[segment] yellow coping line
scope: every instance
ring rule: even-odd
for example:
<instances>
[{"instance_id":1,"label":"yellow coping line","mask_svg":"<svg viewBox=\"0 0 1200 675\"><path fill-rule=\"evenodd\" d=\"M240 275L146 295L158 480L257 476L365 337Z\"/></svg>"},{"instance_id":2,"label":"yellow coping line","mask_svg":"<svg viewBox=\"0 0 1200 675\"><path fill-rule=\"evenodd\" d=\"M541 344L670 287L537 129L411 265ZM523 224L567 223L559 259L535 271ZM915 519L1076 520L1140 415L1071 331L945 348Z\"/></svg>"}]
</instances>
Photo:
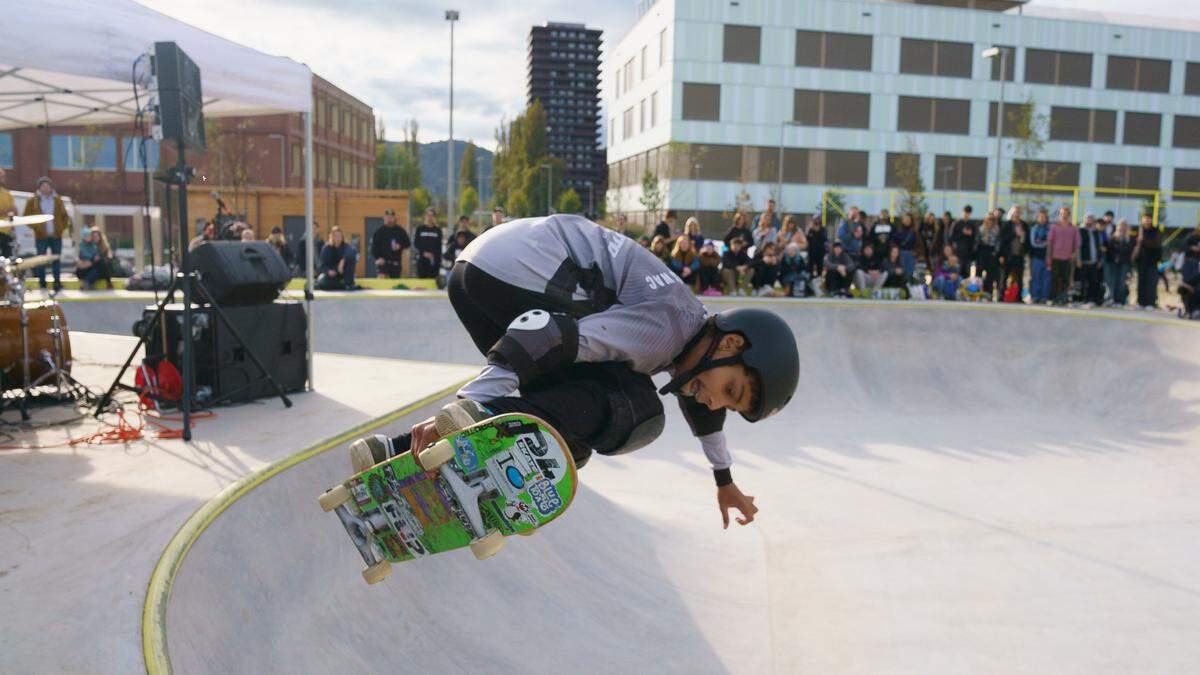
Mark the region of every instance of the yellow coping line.
<instances>
[{"instance_id":1,"label":"yellow coping line","mask_svg":"<svg viewBox=\"0 0 1200 675\"><path fill-rule=\"evenodd\" d=\"M339 434L267 465L241 478L204 503L179 529L162 553L153 571L148 587L142 615L142 643L145 666L150 675L171 673L172 669L166 643L166 612L175 576L190 549L211 523L233 503L272 477L287 469L372 430L396 420L453 393L468 380L463 381L382 416L366 421Z\"/></svg>"}]
</instances>

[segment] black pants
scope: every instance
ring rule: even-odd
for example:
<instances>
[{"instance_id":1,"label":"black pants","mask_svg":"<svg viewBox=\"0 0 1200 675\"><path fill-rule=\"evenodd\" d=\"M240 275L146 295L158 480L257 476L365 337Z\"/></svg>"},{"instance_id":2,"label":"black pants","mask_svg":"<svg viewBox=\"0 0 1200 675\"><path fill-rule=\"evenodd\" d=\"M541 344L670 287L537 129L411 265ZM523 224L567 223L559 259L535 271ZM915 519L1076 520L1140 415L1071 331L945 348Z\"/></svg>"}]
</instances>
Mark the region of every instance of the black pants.
<instances>
[{"instance_id":1,"label":"black pants","mask_svg":"<svg viewBox=\"0 0 1200 675\"><path fill-rule=\"evenodd\" d=\"M1152 307L1157 305L1157 293L1158 275L1157 262L1152 260L1139 260L1137 264L1137 302L1140 307Z\"/></svg>"},{"instance_id":2,"label":"black pants","mask_svg":"<svg viewBox=\"0 0 1200 675\"><path fill-rule=\"evenodd\" d=\"M631 398L657 402L657 393L649 377L632 371L627 365L618 363L575 363L562 371L550 374L522 387L519 397L506 396L483 403L495 413L526 413L542 418L557 429L567 441L578 467L586 463L592 452L593 443L610 431L610 394L616 390L628 393ZM481 354L485 355L501 337L513 320L524 312L536 309L568 313L569 308L557 306L546 296L507 284L467 262L457 262L452 269L447 282L447 292L453 308ZM408 433L394 440L399 452L408 448Z\"/></svg>"},{"instance_id":3,"label":"black pants","mask_svg":"<svg viewBox=\"0 0 1200 675\"><path fill-rule=\"evenodd\" d=\"M832 268L826 271L826 294L831 296L848 292L850 285L850 276L841 274L836 268Z\"/></svg>"},{"instance_id":4,"label":"black pants","mask_svg":"<svg viewBox=\"0 0 1200 675\"><path fill-rule=\"evenodd\" d=\"M1105 289L1101 267L1095 264L1085 264L1077 270L1082 282L1082 289L1084 300L1097 305L1102 304L1105 296Z\"/></svg>"}]
</instances>

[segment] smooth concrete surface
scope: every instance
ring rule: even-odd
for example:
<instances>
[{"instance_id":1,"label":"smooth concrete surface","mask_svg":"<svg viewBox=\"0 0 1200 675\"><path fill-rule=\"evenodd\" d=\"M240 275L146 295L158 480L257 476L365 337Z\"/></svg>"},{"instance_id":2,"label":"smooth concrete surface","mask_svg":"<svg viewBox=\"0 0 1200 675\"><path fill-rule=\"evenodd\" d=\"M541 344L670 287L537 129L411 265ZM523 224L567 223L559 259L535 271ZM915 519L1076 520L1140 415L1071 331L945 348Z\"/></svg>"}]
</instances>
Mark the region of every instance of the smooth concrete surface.
<instances>
[{"instance_id":1,"label":"smooth concrete surface","mask_svg":"<svg viewBox=\"0 0 1200 675\"><path fill-rule=\"evenodd\" d=\"M152 569L177 528L205 501L234 480L294 451L450 387L476 371L470 368L318 353L315 360L316 392L292 394L293 407L287 410L277 398L218 409L216 418L197 420L193 443L152 439L120 445L66 445L66 441L100 428L90 416L69 425L21 432L8 426L6 443L55 446L40 449L0 451L0 673L82 672L97 673L132 673L144 670L140 633L143 603ZM94 389L103 391L132 347L133 338L88 334L72 329L76 376ZM69 417L66 406L36 411L38 420ZM2 418L15 422L16 413L8 410Z\"/></svg>"},{"instance_id":2,"label":"smooth concrete surface","mask_svg":"<svg viewBox=\"0 0 1200 675\"><path fill-rule=\"evenodd\" d=\"M777 417L756 425L730 421L736 481L762 508L753 525L722 530L707 462L672 404L666 433L651 446L625 457L597 457L581 471L582 488L570 512L530 539L513 538L497 557L480 563L465 551L399 565L385 583L368 588L358 576L362 563L335 517L320 512L316 495L348 474L348 461L341 449L318 456L278 474L231 505L200 536L180 566L166 615L168 653L177 672L493 672L1066 673L1193 673L1200 658L1200 332L1191 324L1085 314L879 303L775 303L795 328L802 350L802 385L794 402ZM440 337L445 345L464 338L437 322L446 309L421 303L408 332L413 342Z\"/></svg>"}]
</instances>

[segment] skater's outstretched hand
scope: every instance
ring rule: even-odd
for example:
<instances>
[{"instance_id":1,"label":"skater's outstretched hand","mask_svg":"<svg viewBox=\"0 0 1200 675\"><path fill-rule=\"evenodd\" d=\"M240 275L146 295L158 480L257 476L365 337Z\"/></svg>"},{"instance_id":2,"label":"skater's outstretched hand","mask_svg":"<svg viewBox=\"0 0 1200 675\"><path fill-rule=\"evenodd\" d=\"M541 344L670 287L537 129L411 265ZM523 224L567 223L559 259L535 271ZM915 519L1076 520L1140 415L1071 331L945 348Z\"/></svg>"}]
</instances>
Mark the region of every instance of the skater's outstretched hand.
<instances>
[{"instance_id":1,"label":"skater's outstretched hand","mask_svg":"<svg viewBox=\"0 0 1200 675\"><path fill-rule=\"evenodd\" d=\"M435 417L431 417L414 425L411 431L411 435L410 448L412 452L412 456L418 465L423 469L426 469L420 464L419 453L438 438L435 423Z\"/></svg>"},{"instance_id":2,"label":"skater's outstretched hand","mask_svg":"<svg viewBox=\"0 0 1200 675\"><path fill-rule=\"evenodd\" d=\"M719 508L721 512L724 528L727 529L730 522L729 511L732 507L741 512L742 517L734 517L739 525L746 525L752 522L758 509L754 504L754 496L744 495L735 484L732 483L718 487L717 492L717 499Z\"/></svg>"}]
</instances>

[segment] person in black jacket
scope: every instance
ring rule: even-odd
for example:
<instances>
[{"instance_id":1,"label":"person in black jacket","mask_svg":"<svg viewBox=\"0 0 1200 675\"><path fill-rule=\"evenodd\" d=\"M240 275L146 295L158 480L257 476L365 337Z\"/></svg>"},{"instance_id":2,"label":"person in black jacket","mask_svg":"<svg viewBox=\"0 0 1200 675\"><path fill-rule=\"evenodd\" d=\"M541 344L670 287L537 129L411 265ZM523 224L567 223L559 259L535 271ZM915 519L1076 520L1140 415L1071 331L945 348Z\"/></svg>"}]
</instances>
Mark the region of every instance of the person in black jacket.
<instances>
[{"instance_id":1,"label":"person in black jacket","mask_svg":"<svg viewBox=\"0 0 1200 675\"><path fill-rule=\"evenodd\" d=\"M423 224L417 227L414 232L414 247L418 253L417 278L437 278L440 258L443 252L442 239L442 231L436 222L436 210L431 206L426 209Z\"/></svg>"},{"instance_id":2,"label":"person in black jacket","mask_svg":"<svg viewBox=\"0 0 1200 675\"><path fill-rule=\"evenodd\" d=\"M1013 206L1008 212L1001 227L999 248L997 252L997 256L1004 279L1015 279L1019 296L1022 291L1026 257L1029 251L1029 225L1023 219L1022 206Z\"/></svg>"},{"instance_id":3,"label":"person in black jacket","mask_svg":"<svg viewBox=\"0 0 1200 675\"><path fill-rule=\"evenodd\" d=\"M475 237L469 230L459 229L451 236L443 253L443 260L452 266L459 254Z\"/></svg>"},{"instance_id":4,"label":"person in black jacket","mask_svg":"<svg viewBox=\"0 0 1200 675\"><path fill-rule=\"evenodd\" d=\"M724 236L723 241L728 249L733 239L740 239L747 245L754 240L752 232L746 224L745 214L740 211L737 211L733 214L731 226Z\"/></svg>"},{"instance_id":5,"label":"person in black jacket","mask_svg":"<svg viewBox=\"0 0 1200 675\"><path fill-rule=\"evenodd\" d=\"M1183 318L1200 319L1200 295L1197 291L1200 287L1200 236L1192 235L1186 240L1185 258L1180 270L1180 280L1177 288L1183 303L1182 314Z\"/></svg>"},{"instance_id":6,"label":"person in black jacket","mask_svg":"<svg viewBox=\"0 0 1200 675\"><path fill-rule=\"evenodd\" d=\"M806 221L804 233L807 240L807 247L809 266L810 277L814 279L824 276L824 258L828 251L827 240L825 229L819 216L811 217Z\"/></svg>"},{"instance_id":7,"label":"person in black jacket","mask_svg":"<svg viewBox=\"0 0 1200 675\"><path fill-rule=\"evenodd\" d=\"M1103 221L1096 219L1094 214L1085 214L1085 222L1079 226L1080 247L1076 262L1076 276L1082 283L1082 290L1084 301L1094 305L1102 304L1105 297L1105 291L1102 268L1104 260L1106 238Z\"/></svg>"},{"instance_id":8,"label":"person in black jacket","mask_svg":"<svg viewBox=\"0 0 1200 675\"><path fill-rule=\"evenodd\" d=\"M969 270L976 257L978 245L978 237L976 225L972 218L972 207L968 205L963 208L961 219L955 222L952 228L949 243L952 247L959 262L959 269L965 274L969 274Z\"/></svg>"},{"instance_id":9,"label":"person in black jacket","mask_svg":"<svg viewBox=\"0 0 1200 675\"><path fill-rule=\"evenodd\" d=\"M1150 214L1142 214L1133 254L1137 267L1137 303L1141 309L1154 309L1157 305L1157 292L1158 266L1162 256L1162 231L1156 227Z\"/></svg>"},{"instance_id":10,"label":"person in black jacket","mask_svg":"<svg viewBox=\"0 0 1200 675\"><path fill-rule=\"evenodd\" d=\"M675 210L668 210L665 215L664 220L658 223L653 232L653 236L662 236L666 241L674 237L677 220L677 215Z\"/></svg>"},{"instance_id":11,"label":"person in black jacket","mask_svg":"<svg viewBox=\"0 0 1200 675\"><path fill-rule=\"evenodd\" d=\"M408 234L404 227L398 224L394 210L389 208L384 211L384 224L378 228L372 236L370 248L371 254L375 261L377 273L381 278L398 278L402 276L402 263L405 253L412 245Z\"/></svg>"}]
</instances>

